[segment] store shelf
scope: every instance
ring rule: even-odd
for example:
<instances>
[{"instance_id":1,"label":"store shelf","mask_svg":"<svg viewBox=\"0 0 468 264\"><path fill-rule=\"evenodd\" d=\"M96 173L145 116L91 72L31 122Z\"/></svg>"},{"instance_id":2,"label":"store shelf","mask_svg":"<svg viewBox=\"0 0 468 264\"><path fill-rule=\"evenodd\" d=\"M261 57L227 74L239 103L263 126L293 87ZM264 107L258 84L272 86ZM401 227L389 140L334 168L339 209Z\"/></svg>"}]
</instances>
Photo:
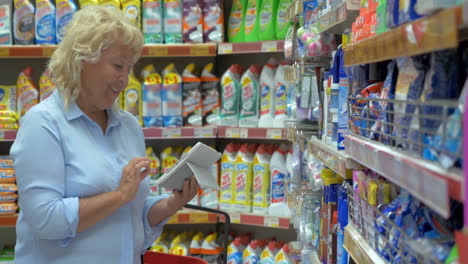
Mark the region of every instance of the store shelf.
<instances>
[{"instance_id":1,"label":"store shelf","mask_svg":"<svg viewBox=\"0 0 468 264\"><path fill-rule=\"evenodd\" d=\"M352 169L359 169L363 167L356 162L348 155L343 151L339 151L334 147L316 138L311 138L308 142L308 148L310 153L311 153L325 165L343 177L348 179L351 175L347 174L347 170Z\"/></svg>"},{"instance_id":2,"label":"store shelf","mask_svg":"<svg viewBox=\"0 0 468 264\"><path fill-rule=\"evenodd\" d=\"M382 264L386 263L377 253L366 241L360 234L352 225L345 226L344 243L344 247L347 251L353 260L357 263L372 263L377 264L382 263Z\"/></svg>"},{"instance_id":3,"label":"store shelf","mask_svg":"<svg viewBox=\"0 0 468 264\"><path fill-rule=\"evenodd\" d=\"M290 225L290 221L289 218L283 217L270 216L258 215L248 213L228 212L231 219L231 223L236 224L259 226L285 229L289 229ZM195 211L190 211L180 211L169 220L168 224L198 224L217 223L218 218L219 216L220 221L224 223L224 216L211 213Z\"/></svg>"},{"instance_id":4,"label":"store shelf","mask_svg":"<svg viewBox=\"0 0 468 264\"><path fill-rule=\"evenodd\" d=\"M286 129L282 128L250 128L228 127L218 127L218 138L233 138L256 139L270 139L283 140L287 139L286 134Z\"/></svg>"},{"instance_id":5,"label":"store shelf","mask_svg":"<svg viewBox=\"0 0 468 264\"><path fill-rule=\"evenodd\" d=\"M450 198L462 201L464 200L463 195L464 177L462 171L455 169L448 170L440 167L437 163L410 156L380 143L349 135L345 139L346 153L354 160L378 173L387 179L404 188L429 207L444 217L449 217L450 213Z\"/></svg>"},{"instance_id":6,"label":"store shelf","mask_svg":"<svg viewBox=\"0 0 468 264\"><path fill-rule=\"evenodd\" d=\"M17 132L19 131L15 130L0 130L0 141L14 141L16 138Z\"/></svg>"},{"instance_id":7,"label":"store shelf","mask_svg":"<svg viewBox=\"0 0 468 264\"><path fill-rule=\"evenodd\" d=\"M218 43L218 55L237 54L265 53L276 52L284 52L284 40L279 40L277 41L273 41L253 42L231 43Z\"/></svg>"},{"instance_id":8,"label":"store shelf","mask_svg":"<svg viewBox=\"0 0 468 264\"><path fill-rule=\"evenodd\" d=\"M355 44L347 45L344 49L345 66L383 61L399 57L410 56L451 48L456 48L459 42L458 33L458 27L461 22L461 8L457 7L441 11L431 16L420 19L393 29L389 31L363 40Z\"/></svg>"},{"instance_id":9,"label":"store shelf","mask_svg":"<svg viewBox=\"0 0 468 264\"><path fill-rule=\"evenodd\" d=\"M311 25L311 27L315 27L320 33L341 34L347 29L351 29L352 25L356 18L359 14L359 0L357 4L349 2L353 1L348 1L348 3L344 2L329 12L321 16L316 22Z\"/></svg>"},{"instance_id":10,"label":"store shelf","mask_svg":"<svg viewBox=\"0 0 468 264\"><path fill-rule=\"evenodd\" d=\"M19 215L15 214L13 215L0 215L0 228L3 227L15 227L18 216Z\"/></svg>"},{"instance_id":11,"label":"store shelf","mask_svg":"<svg viewBox=\"0 0 468 264\"><path fill-rule=\"evenodd\" d=\"M143 131L145 139L160 139L181 138L216 138L217 132L217 127L190 127L168 128L156 127L154 128L143 128Z\"/></svg>"}]
</instances>

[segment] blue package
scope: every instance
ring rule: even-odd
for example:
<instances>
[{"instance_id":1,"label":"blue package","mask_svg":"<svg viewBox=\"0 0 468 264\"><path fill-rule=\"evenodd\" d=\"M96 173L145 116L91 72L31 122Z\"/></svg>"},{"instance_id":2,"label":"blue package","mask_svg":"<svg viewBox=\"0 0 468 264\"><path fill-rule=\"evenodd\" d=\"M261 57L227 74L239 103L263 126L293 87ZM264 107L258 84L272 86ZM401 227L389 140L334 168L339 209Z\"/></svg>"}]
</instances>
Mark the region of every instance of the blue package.
<instances>
[{"instance_id":1,"label":"blue package","mask_svg":"<svg viewBox=\"0 0 468 264\"><path fill-rule=\"evenodd\" d=\"M344 53L340 45L338 51L340 63L339 70L339 81L338 104L338 124L337 147L338 150L344 150L345 148L344 141L345 137L348 133L348 103L347 101L349 88L349 84L348 80L344 66Z\"/></svg>"},{"instance_id":2,"label":"blue package","mask_svg":"<svg viewBox=\"0 0 468 264\"><path fill-rule=\"evenodd\" d=\"M418 13L415 8L416 5L418 1L421 2L423 1L419 0L400 0L399 2L398 11L399 9L398 15L399 13L398 24L400 25L420 18L424 16L419 14Z\"/></svg>"},{"instance_id":3,"label":"blue package","mask_svg":"<svg viewBox=\"0 0 468 264\"><path fill-rule=\"evenodd\" d=\"M393 127L390 125L393 121L393 103L389 103L388 101L380 101L380 105L381 111L379 117L379 122L381 122L380 129L381 143L389 145L393 145L393 140L391 136ZM387 74L382 90L381 94L380 99L387 100L394 100L395 96L396 83L398 74L398 69L395 61L391 61L387 67Z\"/></svg>"},{"instance_id":4,"label":"blue package","mask_svg":"<svg viewBox=\"0 0 468 264\"><path fill-rule=\"evenodd\" d=\"M347 264L349 259L348 253L344 247L344 229L348 224L348 205L347 190L343 185L338 188L338 219L337 242L337 264Z\"/></svg>"},{"instance_id":5,"label":"blue package","mask_svg":"<svg viewBox=\"0 0 468 264\"><path fill-rule=\"evenodd\" d=\"M386 23L388 28L390 28L397 27L399 24L399 1L401 0L387 0L386 19Z\"/></svg>"},{"instance_id":6,"label":"blue package","mask_svg":"<svg viewBox=\"0 0 468 264\"><path fill-rule=\"evenodd\" d=\"M310 25L316 22L318 18L318 0L311 0L307 1L304 1L303 4L303 8L304 26L305 28L309 28L309 24Z\"/></svg>"}]
</instances>

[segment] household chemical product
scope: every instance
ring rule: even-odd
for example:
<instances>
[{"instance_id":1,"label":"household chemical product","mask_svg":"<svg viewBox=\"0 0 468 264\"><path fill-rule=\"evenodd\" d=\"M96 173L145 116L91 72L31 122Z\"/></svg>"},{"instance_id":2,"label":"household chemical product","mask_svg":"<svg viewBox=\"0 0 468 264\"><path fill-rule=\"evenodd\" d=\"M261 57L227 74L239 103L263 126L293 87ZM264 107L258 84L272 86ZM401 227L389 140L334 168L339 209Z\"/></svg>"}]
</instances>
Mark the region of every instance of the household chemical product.
<instances>
[{"instance_id":1,"label":"household chemical product","mask_svg":"<svg viewBox=\"0 0 468 264\"><path fill-rule=\"evenodd\" d=\"M61 42L65 34L65 31L66 27L71 20L74 14L77 10L77 7L73 0L57 0L56 3L56 19L55 23L56 27L56 42L59 43Z\"/></svg>"},{"instance_id":2,"label":"household chemical product","mask_svg":"<svg viewBox=\"0 0 468 264\"><path fill-rule=\"evenodd\" d=\"M182 78L177 72L173 64L169 64L163 71L163 80L162 101L162 105L163 125L166 127L182 127Z\"/></svg>"},{"instance_id":3,"label":"household chemical product","mask_svg":"<svg viewBox=\"0 0 468 264\"><path fill-rule=\"evenodd\" d=\"M284 121L288 120L287 113L287 96L290 84L285 80L284 71L284 65L279 65L275 75L275 82L276 86L275 89L275 105L276 103L275 112L275 116L273 124L273 127L284 127Z\"/></svg>"},{"instance_id":4,"label":"household chemical product","mask_svg":"<svg viewBox=\"0 0 468 264\"><path fill-rule=\"evenodd\" d=\"M263 67L260 78L261 91L260 96L260 110L259 127L273 127L274 119L275 115L276 81L275 83L276 64L274 59L270 59L268 63Z\"/></svg>"},{"instance_id":5,"label":"household chemical product","mask_svg":"<svg viewBox=\"0 0 468 264\"><path fill-rule=\"evenodd\" d=\"M141 26L141 2L138 0L121 0L122 10L128 19L134 24L140 28Z\"/></svg>"},{"instance_id":6,"label":"household chemical product","mask_svg":"<svg viewBox=\"0 0 468 264\"><path fill-rule=\"evenodd\" d=\"M183 19L182 23L183 27L183 39L184 43L203 43L203 25L202 0L183 0Z\"/></svg>"},{"instance_id":7,"label":"household chemical product","mask_svg":"<svg viewBox=\"0 0 468 264\"><path fill-rule=\"evenodd\" d=\"M275 264L275 258L278 251L278 247L280 244L276 241L270 241L265 249L262 251L260 260L260 264Z\"/></svg>"},{"instance_id":8,"label":"household chemical product","mask_svg":"<svg viewBox=\"0 0 468 264\"><path fill-rule=\"evenodd\" d=\"M163 12L163 16L164 24L163 28L164 34L164 38L166 43L182 43L182 18L182 0L163 0L164 7Z\"/></svg>"},{"instance_id":9,"label":"household chemical product","mask_svg":"<svg viewBox=\"0 0 468 264\"><path fill-rule=\"evenodd\" d=\"M0 45L9 45L13 44L12 35L12 9L13 9L12 5L13 5L12 1L8 0L1 0L0 3Z\"/></svg>"},{"instance_id":10,"label":"household chemical product","mask_svg":"<svg viewBox=\"0 0 468 264\"><path fill-rule=\"evenodd\" d=\"M243 253L250 241L250 236L246 234L244 234L234 238L232 242L230 243L228 247L227 258L227 263L230 264L242 264L242 261Z\"/></svg>"},{"instance_id":11,"label":"household chemical product","mask_svg":"<svg viewBox=\"0 0 468 264\"><path fill-rule=\"evenodd\" d=\"M13 14L13 29L14 43L21 45L30 45L34 44L35 30L35 7L30 1L26 0L14 0L14 4L15 10Z\"/></svg>"},{"instance_id":12,"label":"household chemical product","mask_svg":"<svg viewBox=\"0 0 468 264\"><path fill-rule=\"evenodd\" d=\"M150 65L145 66L142 72L146 72L143 77L142 102L143 126L146 127L163 127L162 116L162 102L161 98L162 88L163 85L161 76L155 71L154 65L150 64Z\"/></svg>"},{"instance_id":13,"label":"household chemical product","mask_svg":"<svg viewBox=\"0 0 468 264\"><path fill-rule=\"evenodd\" d=\"M244 21L243 17L245 13L246 5L246 1L248 0L233 0L228 23L228 38L229 42L243 42L244 40Z\"/></svg>"},{"instance_id":14,"label":"household chemical product","mask_svg":"<svg viewBox=\"0 0 468 264\"><path fill-rule=\"evenodd\" d=\"M253 165L253 172L252 195L252 211L253 213L265 215L267 213L270 201L270 162L271 156L273 152L273 145L267 145L261 144L258 148L254 158Z\"/></svg>"},{"instance_id":15,"label":"household chemical product","mask_svg":"<svg viewBox=\"0 0 468 264\"><path fill-rule=\"evenodd\" d=\"M222 254L224 250L223 249L217 242L218 238L218 233L212 233L206 237L202 244L201 254L203 255L203 259L209 262L214 262L218 259L220 254Z\"/></svg>"},{"instance_id":16,"label":"household chemical product","mask_svg":"<svg viewBox=\"0 0 468 264\"><path fill-rule=\"evenodd\" d=\"M261 0L246 0L246 7L243 18L244 20L244 41L249 42L258 41L259 39L260 12L261 2Z\"/></svg>"},{"instance_id":17,"label":"household chemical product","mask_svg":"<svg viewBox=\"0 0 468 264\"><path fill-rule=\"evenodd\" d=\"M183 117L183 122L184 126L202 126L202 100L200 88L201 82L200 78L196 77L194 72L195 70L195 64L188 64L183 73L183 109L182 113Z\"/></svg>"},{"instance_id":18,"label":"household chemical product","mask_svg":"<svg viewBox=\"0 0 468 264\"><path fill-rule=\"evenodd\" d=\"M95 6L100 4L99 0L79 0L79 5L81 9L87 6Z\"/></svg>"},{"instance_id":19,"label":"household chemical product","mask_svg":"<svg viewBox=\"0 0 468 264\"><path fill-rule=\"evenodd\" d=\"M99 5L118 10L120 10L120 6L121 6L120 0L101 0L97 2L99 2Z\"/></svg>"},{"instance_id":20,"label":"household chemical product","mask_svg":"<svg viewBox=\"0 0 468 264\"><path fill-rule=\"evenodd\" d=\"M191 232L184 232L179 234L172 240L171 245L169 251L170 254L182 256L188 256L189 254L190 245L192 236Z\"/></svg>"},{"instance_id":21,"label":"household chemical product","mask_svg":"<svg viewBox=\"0 0 468 264\"><path fill-rule=\"evenodd\" d=\"M17 104L19 117L24 116L28 110L32 108L34 105L38 104L39 96L39 92L33 82L31 77L32 75L32 67L27 67L20 73L17 82Z\"/></svg>"},{"instance_id":22,"label":"household chemical product","mask_svg":"<svg viewBox=\"0 0 468 264\"><path fill-rule=\"evenodd\" d=\"M241 147L237 155L236 160L236 172L234 180L234 186L235 186L233 198L234 208L232 208L236 211L243 212L250 212L252 205L252 193L253 171L253 162L254 154L256 150L257 146L256 144L245 144L241 146Z\"/></svg>"},{"instance_id":23,"label":"household chemical product","mask_svg":"<svg viewBox=\"0 0 468 264\"><path fill-rule=\"evenodd\" d=\"M123 109L127 111L131 114L136 117L140 124L143 126L142 109L142 88L141 84L137 78L135 77L132 71L129 76L127 86L124 90Z\"/></svg>"},{"instance_id":24,"label":"household chemical product","mask_svg":"<svg viewBox=\"0 0 468 264\"><path fill-rule=\"evenodd\" d=\"M260 13L259 18L260 16L259 35L259 40L262 41L276 40L276 17L278 0L262 0L261 2Z\"/></svg>"},{"instance_id":25,"label":"household chemical product","mask_svg":"<svg viewBox=\"0 0 468 264\"><path fill-rule=\"evenodd\" d=\"M155 196L159 195L159 188L157 184L156 186L156 181L157 181L161 174L161 163L159 159L154 152L152 148L153 147L147 147L146 151L146 155L150 160L149 181L150 195L155 195Z\"/></svg>"},{"instance_id":26,"label":"household chemical product","mask_svg":"<svg viewBox=\"0 0 468 264\"><path fill-rule=\"evenodd\" d=\"M39 80L39 94L40 98L39 101L42 101L49 97L54 91L56 89L55 85L52 81L50 76L50 72L49 71L45 71L41 76Z\"/></svg>"},{"instance_id":27,"label":"household chemical product","mask_svg":"<svg viewBox=\"0 0 468 264\"><path fill-rule=\"evenodd\" d=\"M260 81L259 79L262 67L258 65L252 65L243 75L241 79L241 89L240 104L239 127L258 127L259 111L259 99Z\"/></svg>"},{"instance_id":28,"label":"household chemical product","mask_svg":"<svg viewBox=\"0 0 468 264\"><path fill-rule=\"evenodd\" d=\"M17 88L15 85L11 85L3 86L5 85L0 85L0 94L3 94L3 96L0 100L0 110L2 114L2 116L8 117L12 117L16 119L18 118L17 113L16 115L17 109Z\"/></svg>"},{"instance_id":29,"label":"household chemical product","mask_svg":"<svg viewBox=\"0 0 468 264\"><path fill-rule=\"evenodd\" d=\"M202 245L205 238L205 235L201 232L199 232L195 235L194 235L192 239L190 244L190 248L189 253L190 251L190 256L195 256L193 257L201 256L202 249Z\"/></svg>"},{"instance_id":30,"label":"household chemical product","mask_svg":"<svg viewBox=\"0 0 468 264\"><path fill-rule=\"evenodd\" d=\"M220 106L221 102L220 95L218 88L219 84L219 78L212 73L214 69L214 63L210 63L205 66L202 72L201 79L202 82L201 87L202 100L203 110L202 109L203 123L205 125L216 125L220 123Z\"/></svg>"},{"instance_id":31,"label":"household chemical product","mask_svg":"<svg viewBox=\"0 0 468 264\"><path fill-rule=\"evenodd\" d=\"M261 251L264 246L265 241L267 240L260 241L262 240L252 240L246 248L244 249L242 259L242 263L245 264L258 264L260 261L260 257Z\"/></svg>"},{"instance_id":32,"label":"household chemical product","mask_svg":"<svg viewBox=\"0 0 468 264\"><path fill-rule=\"evenodd\" d=\"M270 163L270 184L271 188L270 195L270 205L268 209L268 214L278 216L289 216L289 210L286 204L284 189L285 179L287 172L285 161L285 156L286 152L280 148L273 153Z\"/></svg>"},{"instance_id":33,"label":"household chemical product","mask_svg":"<svg viewBox=\"0 0 468 264\"><path fill-rule=\"evenodd\" d=\"M287 11L291 1L289 0L278 0L278 3L275 16L276 20L275 19L276 27L276 37L278 40L282 40L286 38L286 35L291 25L291 23L288 18L287 15Z\"/></svg>"},{"instance_id":34,"label":"household chemical product","mask_svg":"<svg viewBox=\"0 0 468 264\"><path fill-rule=\"evenodd\" d=\"M290 257L289 252L289 247L286 243L276 255L275 258L275 263L278 264L293 264L295 263L293 259Z\"/></svg>"},{"instance_id":35,"label":"household chemical product","mask_svg":"<svg viewBox=\"0 0 468 264\"><path fill-rule=\"evenodd\" d=\"M345 137L348 133L348 87L349 87L347 74L346 74L344 66L344 53L341 46L340 46L335 56L339 56L339 61L340 65L339 70L339 84L337 100L338 102L338 109L337 114L338 112L337 139L337 150L345 150L344 140L345 142ZM343 42L343 47L346 46L347 42Z\"/></svg>"},{"instance_id":36,"label":"household chemical product","mask_svg":"<svg viewBox=\"0 0 468 264\"><path fill-rule=\"evenodd\" d=\"M223 2L219 0L203 0L203 26L204 42L224 42L224 19Z\"/></svg>"},{"instance_id":37,"label":"household chemical product","mask_svg":"<svg viewBox=\"0 0 468 264\"><path fill-rule=\"evenodd\" d=\"M144 37L144 42L148 44L158 44L163 43L163 7L162 0L143 0L142 17L142 29Z\"/></svg>"},{"instance_id":38,"label":"household chemical product","mask_svg":"<svg viewBox=\"0 0 468 264\"><path fill-rule=\"evenodd\" d=\"M236 161L237 151L236 147L233 143L229 143L226 147L221 158L221 175L220 182L221 180L220 197L220 209L228 211L232 209L233 205L234 182L234 178L236 173Z\"/></svg>"},{"instance_id":39,"label":"household chemical product","mask_svg":"<svg viewBox=\"0 0 468 264\"><path fill-rule=\"evenodd\" d=\"M225 72L221 78L221 106L222 104L221 112L221 120L220 124L223 126L238 126L239 112L240 91L241 89L240 81L240 77L242 73L242 66L234 64Z\"/></svg>"}]
</instances>

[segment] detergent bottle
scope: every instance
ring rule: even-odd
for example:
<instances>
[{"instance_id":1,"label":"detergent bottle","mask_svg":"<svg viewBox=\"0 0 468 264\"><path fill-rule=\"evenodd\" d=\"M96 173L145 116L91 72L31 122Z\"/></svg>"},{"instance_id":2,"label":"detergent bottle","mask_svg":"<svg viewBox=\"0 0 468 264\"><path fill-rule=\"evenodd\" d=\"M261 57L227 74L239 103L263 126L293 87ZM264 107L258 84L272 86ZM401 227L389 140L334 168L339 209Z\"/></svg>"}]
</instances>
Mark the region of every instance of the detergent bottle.
<instances>
[{"instance_id":1,"label":"detergent bottle","mask_svg":"<svg viewBox=\"0 0 468 264\"><path fill-rule=\"evenodd\" d=\"M250 212L252 204L252 191L253 159L257 146L256 144L245 144L241 146L241 147L237 155L236 160L236 171L234 183L235 188L233 197L234 207L234 211L245 212Z\"/></svg>"},{"instance_id":2,"label":"detergent bottle","mask_svg":"<svg viewBox=\"0 0 468 264\"><path fill-rule=\"evenodd\" d=\"M99 0L79 0L79 5L81 9L86 7L89 6L97 6L101 3L100 2Z\"/></svg>"},{"instance_id":3,"label":"detergent bottle","mask_svg":"<svg viewBox=\"0 0 468 264\"><path fill-rule=\"evenodd\" d=\"M57 0L56 3L56 37L57 44L61 42L64 36L66 27L71 20L74 14L77 10L77 7L73 0Z\"/></svg>"},{"instance_id":4,"label":"detergent bottle","mask_svg":"<svg viewBox=\"0 0 468 264\"><path fill-rule=\"evenodd\" d=\"M223 1L219 0L203 0L203 28L204 38L205 42L224 42L224 18Z\"/></svg>"},{"instance_id":5,"label":"detergent bottle","mask_svg":"<svg viewBox=\"0 0 468 264\"><path fill-rule=\"evenodd\" d=\"M154 65L150 64L143 68L142 72L144 81L142 91L142 101L143 127L163 127L162 116L162 103L161 99L162 87L163 86L161 77L156 71Z\"/></svg>"},{"instance_id":6,"label":"detergent bottle","mask_svg":"<svg viewBox=\"0 0 468 264\"><path fill-rule=\"evenodd\" d=\"M234 64L225 72L221 78L221 120L220 124L223 126L238 126L239 116L240 93L241 87L240 82L242 71L243 73L242 66Z\"/></svg>"},{"instance_id":7,"label":"detergent bottle","mask_svg":"<svg viewBox=\"0 0 468 264\"><path fill-rule=\"evenodd\" d=\"M287 217L289 214L289 210L286 204L286 200L284 190L285 178L287 174L287 170L285 162L285 157L286 151L280 148L278 148L273 154L270 163L270 179L271 183L270 198L270 205L268 209L268 214L278 216L282 216Z\"/></svg>"},{"instance_id":8,"label":"detergent bottle","mask_svg":"<svg viewBox=\"0 0 468 264\"><path fill-rule=\"evenodd\" d=\"M221 169L220 204L220 209L228 211L232 209L233 198L234 180L236 169L236 161L237 151L236 147L233 143L229 143L226 147L221 158Z\"/></svg>"},{"instance_id":9,"label":"detergent bottle","mask_svg":"<svg viewBox=\"0 0 468 264\"><path fill-rule=\"evenodd\" d=\"M14 0L14 7L15 9L13 15L13 32L14 40L15 44L24 45L30 45L34 44L35 32L35 7L30 1L26 0Z\"/></svg>"},{"instance_id":10,"label":"detergent bottle","mask_svg":"<svg viewBox=\"0 0 468 264\"><path fill-rule=\"evenodd\" d=\"M182 0L163 0L164 5L163 14L164 24L163 28L164 32L164 38L166 43L182 43L183 39L182 38L182 19L183 19L182 15L183 11L182 4Z\"/></svg>"},{"instance_id":11,"label":"detergent bottle","mask_svg":"<svg viewBox=\"0 0 468 264\"><path fill-rule=\"evenodd\" d=\"M262 0L261 3L260 13L259 18L260 16L259 35L259 40L262 41L276 40L275 25L276 27L276 19L275 15L277 12L277 0Z\"/></svg>"},{"instance_id":12,"label":"detergent bottle","mask_svg":"<svg viewBox=\"0 0 468 264\"><path fill-rule=\"evenodd\" d=\"M244 21L243 17L245 13L246 5L246 0L233 0L228 23L228 38L229 42L244 42Z\"/></svg>"},{"instance_id":13,"label":"detergent bottle","mask_svg":"<svg viewBox=\"0 0 468 264\"><path fill-rule=\"evenodd\" d=\"M116 10L120 10L120 6L121 6L120 0L100 0L96 1L98 2L100 6L105 6L103 7L111 8Z\"/></svg>"},{"instance_id":14,"label":"detergent bottle","mask_svg":"<svg viewBox=\"0 0 468 264\"><path fill-rule=\"evenodd\" d=\"M276 255L275 258L275 263L278 264L293 264L295 263L289 254L289 247L286 243Z\"/></svg>"},{"instance_id":15,"label":"detergent bottle","mask_svg":"<svg viewBox=\"0 0 468 264\"><path fill-rule=\"evenodd\" d=\"M145 43L150 44L158 44L163 43L164 38L163 37L163 7L162 0L143 0L142 19L142 29Z\"/></svg>"},{"instance_id":16,"label":"detergent bottle","mask_svg":"<svg viewBox=\"0 0 468 264\"><path fill-rule=\"evenodd\" d=\"M129 74L128 84L124 91L124 109L136 117L139 122L143 126L142 103L142 87L139 81L134 75L133 71Z\"/></svg>"},{"instance_id":17,"label":"detergent bottle","mask_svg":"<svg viewBox=\"0 0 468 264\"><path fill-rule=\"evenodd\" d=\"M162 107L163 123L164 127L182 127L182 79L181 77L175 68L174 64L169 64L163 71L163 79L162 102Z\"/></svg>"},{"instance_id":18,"label":"detergent bottle","mask_svg":"<svg viewBox=\"0 0 468 264\"><path fill-rule=\"evenodd\" d=\"M278 0L278 4L277 6L275 18L277 19L275 20L276 26L276 38L279 40L284 40L289 29L291 25L291 23L288 19L287 15L287 11L290 4L291 0Z\"/></svg>"},{"instance_id":19,"label":"detergent bottle","mask_svg":"<svg viewBox=\"0 0 468 264\"><path fill-rule=\"evenodd\" d=\"M247 4L244 14L243 19L244 19L243 24L244 22L244 41L247 42L251 42L258 41L259 39L260 12L261 2L261 0L246 0L246 4Z\"/></svg>"},{"instance_id":20,"label":"detergent bottle","mask_svg":"<svg viewBox=\"0 0 468 264\"><path fill-rule=\"evenodd\" d=\"M276 241L270 241L265 249L262 251L260 259L260 264L275 264L275 257L278 251L278 248L280 244Z\"/></svg>"},{"instance_id":21,"label":"detergent bottle","mask_svg":"<svg viewBox=\"0 0 468 264\"><path fill-rule=\"evenodd\" d=\"M273 145L267 145L261 144L258 148L254 158L253 165L253 178L252 189L253 197L252 212L258 214L266 215L270 202L270 162L271 156L273 152Z\"/></svg>"},{"instance_id":22,"label":"detergent bottle","mask_svg":"<svg viewBox=\"0 0 468 264\"><path fill-rule=\"evenodd\" d=\"M260 82L259 78L262 67L258 65L252 65L243 75L241 79L241 89L240 104L239 127L258 127L259 109L259 98Z\"/></svg>"},{"instance_id":23,"label":"detergent bottle","mask_svg":"<svg viewBox=\"0 0 468 264\"><path fill-rule=\"evenodd\" d=\"M134 24L140 28L141 26L141 1L139 0L121 0L122 10L127 18Z\"/></svg>"},{"instance_id":24,"label":"detergent bottle","mask_svg":"<svg viewBox=\"0 0 468 264\"><path fill-rule=\"evenodd\" d=\"M18 110L17 110L19 117L23 117L26 113L30 109L39 102L39 92L33 82L32 77L32 67L26 67L19 75L17 81L17 104Z\"/></svg>"},{"instance_id":25,"label":"detergent bottle","mask_svg":"<svg viewBox=\"0 0 468 264\"><path fill-rule=\"evenodd\" d=\"M242 263L245 264L257 264L260 262L260 258L261 250L264 245L265 240L252 240L249 244L244 250L243 252Z\"/></svg>"},{"instance_id":26,"label":"detergent bottle","mask_svg":"<svg viewBox=\"0 0 468 264\"><path fill-rule=\"evenodd\" d=\"M202 113L203 117L203 125L218 125L220 122L220 110L221 100L219 90L219 78L213 74L214 68L214 63L210 63L205 66L202 72L201 78L202 84L201 88L203 109Z\"/></svg>"},{"instance_id":27,"label":"detergent bottle","mask_svg":"<svg viewBox=\"0 0 468 264\"><path fill-rule=\"evenodd\" d=\"M202 0L183 0L183 39L184 43L203 43L203 14L202 7L203 3Z\"/></svg>"},{"instance_id":28,"label":"detergent bottle","mask_svg":"<svg viewBox=\"0 0 468 264\"><path fill-rule=\"evenodd\" d=\"M39 97L40 95L39 101L42 101L49 97L55 90L56 89L55 85L52 81L51 78L50 73L47 69L41 76L39 80Z\"/></svg>"},{"instance_id":29,"label":"detergent bottle","mask_svg":"<svg viewBox=\"0 0 468 264\"><path fill-rule=\"evenodd\" d=\"M183 117L183 122L184 126L202 126L202 98L200 89L201 84L201 80L195 74L195 64L191 63L192 64L187 65L182 75L183 83L183 109L182 113Z\"/></svg>"},{"instance_id":30,"label":"detergent bottle","mask_svg":"<svg viewBox=\"0 0 468 264\"><path fill-rule=\"evenodd\" d=\"M289 83L285 79L284 74L284 70L283 65L279 65L275 75L276 90L275 91L275 101L276 105L275 110L275 116L273 126L276 127L284 127L284 121L288 120L287 111L287 98L289 87Z\"/></svg>"},{"instance_id":31,"label":"detergent bottle","mask_svg":"<svg viewBox=\"0 0 468 264\"><path fill-rule=\"evenodd\" d=\"M275 80L276 66L276 62L274 59L270 59L267 64L263 68L260 77L260 84L261 88L260 99L260 110L259 127L273 127L273 123L275 115L275 105L276 85Z\"/></svg>"}]
</instances>

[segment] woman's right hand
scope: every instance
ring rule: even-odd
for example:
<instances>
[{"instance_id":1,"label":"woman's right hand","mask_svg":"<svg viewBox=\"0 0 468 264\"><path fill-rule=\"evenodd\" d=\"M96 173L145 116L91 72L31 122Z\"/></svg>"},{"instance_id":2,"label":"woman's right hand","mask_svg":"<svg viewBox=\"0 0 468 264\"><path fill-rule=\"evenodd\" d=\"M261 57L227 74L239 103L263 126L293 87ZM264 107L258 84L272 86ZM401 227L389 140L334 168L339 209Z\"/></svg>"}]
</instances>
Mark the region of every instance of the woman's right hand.
<instances>
[{"instance_id":1,"label":"woman's right hand","mask_svg":"<svg viewBox=\"0 0 468 264\"><path fill-rule=\"evenodd\" d=\"M119 194L125 204L134 199L134 198L138 192L140 183L144 178L148 176L149 170L150 160L145 157L133 158L123 169L122 176L120 181L120 185L116 190Z\"/></svg>"}]
</instances>

